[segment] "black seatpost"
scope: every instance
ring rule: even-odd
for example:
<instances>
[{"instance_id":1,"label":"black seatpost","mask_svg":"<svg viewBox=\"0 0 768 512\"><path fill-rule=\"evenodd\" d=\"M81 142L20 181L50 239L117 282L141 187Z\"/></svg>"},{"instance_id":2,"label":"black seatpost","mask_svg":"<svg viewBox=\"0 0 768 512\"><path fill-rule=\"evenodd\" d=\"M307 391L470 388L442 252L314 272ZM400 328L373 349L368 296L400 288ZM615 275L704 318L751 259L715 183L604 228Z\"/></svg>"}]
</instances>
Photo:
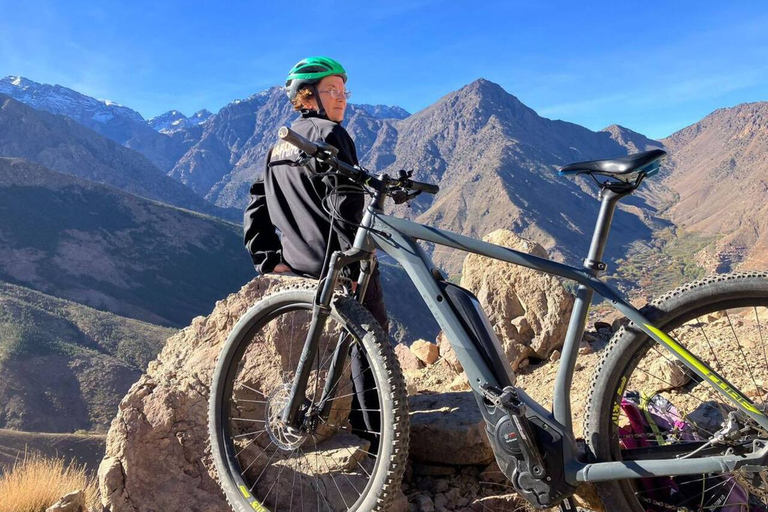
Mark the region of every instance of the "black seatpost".
<instances>
[{"instance_id":1,"label":"black seatpost","mask_svg":"<svg viewBox=\"0 0 768 512\"><path fill-rule=\"evenodd\" d=\"M600 193L601 205L596 223L587 258L584 261L584 268L590 271L595 277L602 271L606 270L607 266L602 260L610 229L614 213L619 200L631 193L634 189L617 190L605 187L601 189Z\"/></svg>"}]
</instances>

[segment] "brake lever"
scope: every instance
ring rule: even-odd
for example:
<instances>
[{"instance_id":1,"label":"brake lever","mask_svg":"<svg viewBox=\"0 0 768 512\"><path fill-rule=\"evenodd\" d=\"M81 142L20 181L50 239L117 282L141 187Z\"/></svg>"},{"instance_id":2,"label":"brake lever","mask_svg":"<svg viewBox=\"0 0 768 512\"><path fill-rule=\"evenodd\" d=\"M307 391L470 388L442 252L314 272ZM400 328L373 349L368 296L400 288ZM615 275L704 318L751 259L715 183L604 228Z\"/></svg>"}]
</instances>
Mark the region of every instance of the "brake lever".
<instances>
[{"instance_id":1,"label":"brake lever","mask_svg":"<svg viewBox=\"0 0 768 512\"><path fill-rule=\"evenodd\" d=\"M419 195L421 191L410 192L410 193L403 190L395 190L391 195L396 205L403 204L414 198Z\"/></svg>"}]
</instances>

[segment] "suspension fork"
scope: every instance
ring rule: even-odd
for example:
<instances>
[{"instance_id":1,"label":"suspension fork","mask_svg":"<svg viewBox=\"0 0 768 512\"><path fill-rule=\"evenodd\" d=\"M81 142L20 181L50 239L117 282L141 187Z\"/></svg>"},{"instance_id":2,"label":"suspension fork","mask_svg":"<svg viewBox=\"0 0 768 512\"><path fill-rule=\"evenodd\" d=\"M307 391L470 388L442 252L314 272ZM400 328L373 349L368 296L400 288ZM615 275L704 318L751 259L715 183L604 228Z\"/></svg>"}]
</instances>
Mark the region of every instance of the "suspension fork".
<instances>
[{"instance_id":1,"label":"suspension fork","mask_svg":"<svg viewBox=\"0 0 768 512\"><path fill-rule=\"evenodd\" d=\"M332 255L326 278L321 284L313 304L312 317L309 329L296 371L288 401L282 413L282 421L286 425L298 430L302 420L298 413L305 399L307 385L317 351L320 338L324 330L327 319L332 309L331 303L342 269L352 263L370 258L371 254L354 248L346 252L336 251ZM322 397L323 408L329 407L326 401L328 392L335 387L329 387L329 378L335 381L330 385L335 386L341 375L341 368L338 364L343 364L350 342L349 337L342 334L334 354L333 360ZM341 353L341 345L345 346Z\"/></svg>"},{"instance_id":2,"label":"suspension fork","mask_svg":"<svg viewBox=\"0 0 768 512\"><path fill-rule=\"evenodd\" d=\"M327 418L330 414L333 404L330 399L337 387L339 381L343 375L344 367L347 356L349 352L350 346L353 340L348 332L342 331L339 335L339 337L329 370L324 389L317 407L322 418ZM363 302L367 289L376 262L372 255L369 258L361 261L361 270L357 285L355 296L359 302Z\"/></svg>"}]
</instances>

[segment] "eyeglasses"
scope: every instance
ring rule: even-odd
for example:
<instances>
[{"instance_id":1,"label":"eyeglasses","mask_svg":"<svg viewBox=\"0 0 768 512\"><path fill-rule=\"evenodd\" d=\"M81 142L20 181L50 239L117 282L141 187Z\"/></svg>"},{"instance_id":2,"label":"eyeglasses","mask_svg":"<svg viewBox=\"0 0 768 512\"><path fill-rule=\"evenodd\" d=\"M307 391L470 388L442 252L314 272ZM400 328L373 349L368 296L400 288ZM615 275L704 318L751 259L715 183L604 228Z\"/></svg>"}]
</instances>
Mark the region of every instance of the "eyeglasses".
<instances>
[{"instance_id":1,"label":"eyeglasses","mask_svg":"<svg viewBox=\"0 0 768 512\"><path fill-rule=\"evenodd\" d=\"M352 92L348 90L342 90L337 89L333 88L326 90L318 90L319 93L328 93L334 99L341 99L342 96L347 99L351 98Z\"/></svg>"}]
</instances>

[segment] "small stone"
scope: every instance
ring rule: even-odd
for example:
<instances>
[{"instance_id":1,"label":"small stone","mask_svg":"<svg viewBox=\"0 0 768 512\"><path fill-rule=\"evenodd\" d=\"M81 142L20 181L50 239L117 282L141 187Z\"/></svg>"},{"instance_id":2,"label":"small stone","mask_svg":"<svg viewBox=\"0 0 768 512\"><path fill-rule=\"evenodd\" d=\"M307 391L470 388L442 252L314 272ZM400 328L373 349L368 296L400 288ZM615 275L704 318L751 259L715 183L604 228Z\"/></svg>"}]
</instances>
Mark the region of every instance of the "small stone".
<instances>
[{"instance_id":1,"label":"small stone","mask_svg":"<svg viewBox=\"0 0 768 512\"><path fill-rule=\"evenodd\" d=\"M448 500L445 494L441 493L437 493L439 494L436 494L434 500L434 504L437 509L445 508L448 503Z\"/></svg>"},{"instance_id":2,"label":"small stone","mask_svg":"<svg viewBox=\"0 0 768 512\"><path fill-rule=\"evenodd\" d=\"M462 496L461 491L458 487L453 487L444 494L449 503L455 505Z\"/></svg>"},{"instance_id":3,"label":"small stone","mask_svg":"<svg viewBox=\"0 0 768 512\"><path fill-rule=\"evenodd\" d=\"M85 505L85 495L83 490L79 490L68 494L61 498L62 499L50 507L46 509L46 512L86 512Z\"/></svg>"},{"instance_id":4,"label":"small stone","mask_svg":"<svg viewBox=\"0 0 768 512\"><path fill-rule=\"evenodd\" d=\"M550 358L550 361L554 362L559 360L561 356L561 352L558 350L554 350L550 355L549 360Z\"/></svg>"},{"instance_id":5,"label":"small stone","mask_svg":"<svg viewBox=\"0 0 768 512\"><path fill-rule=\"evenodd\" d=\"M417 370L424 367L424 363L414 355L412 351L404 344L399 344L395 346L395 353L402 369L405 370Z\"/></svg>"},{"instance_id":6,"label":"small stone","mask_svg":"<svg viewBox=\"0 0 768 512\"><path fill-rule=\"evenodd\" d=\"M530 365L530 361L527 357L519 362L518 369L520 370L524 369Z\"/></svg>"},{"instance_id":7,"label":"small stone","mask_svg":"<svg viewBox=\"0 0 768 512\"><path fill-rule=\"evenodd\" d=\"M583 355L590 354L594 352L594 349L591 344L586 342L582 341L579 346L578 354Z\"/></svg>"},{"instance_id":8,"label":"small stone","mask_svg":"<svg viewBox=\"0 0 768 512\"><path fill-rule=\"evenodd\" d=\"M435 508L434 503L430 497L424 494L419 494L416 501L418 505L419 512L435 512Z\"/></svg>"},{"instance_id":9,"label":"small stone","mask_svg":"<svg viewBox=\"0 0 768 512\"><path fill-rule=\"evenodd\" d=\"M445 479L439 479L435 481L435 486L434 484L433 492L438 493L443 493L447 492L450 488L449 480Z\"/></svg>"},{"instance_id":10,"label":"small stone","mask_svg":"<svg viewBox=\"0 0 768 512\"><path fill-rule=\"evenodd\" d=\"M613 332L617 332L620 328L627 325L629 321L626 317L619 317L612 322L612 328Z\"/></svg>"},{"instance_id":11,"label":"small stone","mask_svg":"<svg viewBox=\"0 0 768 512\"><path fill-rule=\"evenodd\" d=\"M428 365L433 364L439 357L439 350L436 344L423 340L417 340L411 345L410 350L413 354L416 357L424 363Z\"/></svg>"},{"instance_id":12,"label":"small stone","mask_svg":"<svg viewBox=\"0 0 768 512\"><path fill-rule=\"evenodd\" d=\"M585 332L582 337L582 342L580 343L593 343L599 341L600 341L600 337L595 333L587 332Z\"/></svg>"},{"instance_id":13,"label":"small stone","mask_svg":"<svg viewBox=\"0 0 768 512\"><path fill-rule=\"evenodd\" d=\"M599 321L598 321L594 323L595 330L599 333L606 333L611 334L613 333L613 329L611 324L605 322Z\"/></svg>"},{"instance_id":14,"label":"small stone","mask_svg":"<svg viewBox=\"0 0 768 512\"><path fill-rule=\"evenodd\" d=\"M465 373L461 373L448 385L449 391L466 391L470 390L470 387L467 375Z\"/></svg>"}]
</instances>

